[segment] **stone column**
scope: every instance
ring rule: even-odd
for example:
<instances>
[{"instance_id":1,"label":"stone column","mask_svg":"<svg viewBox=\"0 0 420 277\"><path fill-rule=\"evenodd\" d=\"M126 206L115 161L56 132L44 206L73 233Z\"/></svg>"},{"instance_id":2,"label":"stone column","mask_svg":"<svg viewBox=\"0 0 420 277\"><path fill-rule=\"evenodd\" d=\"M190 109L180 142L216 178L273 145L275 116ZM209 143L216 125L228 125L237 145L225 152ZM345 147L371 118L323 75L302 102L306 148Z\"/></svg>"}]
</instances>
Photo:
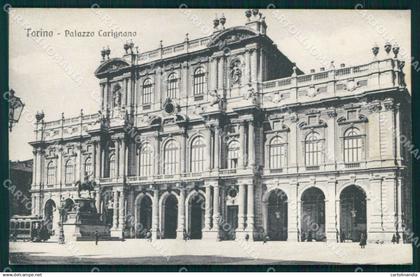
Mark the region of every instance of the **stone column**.
<instances>
[{"instance_id":1,"label":"stone column","mask_svg":"<svg viewBox=\"0 0 420 277\"><path fill-rule=\"evenodd\" d=\"M214 139L215 143L214 144L214 168L217 170L221 169L220 168L220 131L219 126L215 126Z\"/></svg>"},{"instance_id":2,"label":"stone column","mask_svg":"<svg viewBox=\"0 0 420 277\"><path fill-rule=\"evenodd\" d=\"M252 83L256 83L257 81L257 71L258 69L257 64L258 66L257 59L257 53L256 49L252 49L250 50L251 60L251 81ZM254 85L253 87L255 87Z\"/></svg>"},{"instance_id":3,"label":"stone column","mask_svg":"<svg viewBox=\"0 0 420 277\"><path fill-rule=\"evenodd\" d=\"M223 57L219 57L218 62L218 90L221 91L223 90L224 86L224 59ZM222 96L223 94L219 92L219 95Z\"/></svg>"},{"instance_id":4,"label":"stone column","mask_svg":"<svg viewBox=\"0 0 420 277\"><path fill-rule=\"evenodd\" d=\"M211 156L212 158L211 151L211 127L209 126L207 127L206 140L206 154L207 156L205 160L206 162L205 166L205 170L210 171L211 171Z\"/></svg>"},{"instance_id":5,"label":"stone column","mask_svg":"<svg viewBox=\"0 0 420 277\"><path fill-rule=\"evenodd\" d=\"M177 236L176 238L180 240L183 240L183 232L186 228L185 227L185 188L180 188L180 193L178 207L178 221Z\"/></svg>"},{"instance_id":6,"label":"stone column","mask_svg":"<svg viewBox=\"0 0 420 277\"><path fill-rule=\"evenodd\" d=\"M59 149L58 151L57 168L57 182L56 187L59 187L62 182L63 178L63 170L62 155L63 149Z\"/></svg>"},{"instance_id":7,"label":"stone column","mask_svg":"<svg viewBox=\"0 0 420 277\"><path fill-rule=\"evenodd\" d=\"M210 77L211 81L210 91L217 89L217 70L217 58L212 58L211 61L211 73Z\"/></svg>"},{"instance_id":8,"label":"stone column","mask_svg":"<svg viewBox=\"0 0 420 277\"><path fill-rule=\"evenodd\" d=\"M336 219L336 197L335 193L336 189L336 181L331 179L328 183L327 189L325 197L325 232L327 239L327 241L333 242L337 242L338 238L336 222L335 217Z\"/></svg>"},{"instance_id":9,"label":"stone column","mask_svg":"<svg viewBox=\"0 0 420 277\"><path fill-rule=\"evenodd\" d=\"M96 202L96 208L98 213L102 213L101 210L101 191L99 188L96 192L96 200L95 198Z\"/></svg>"},{"instance_id":10,"label":"stone column","mask_svg":"<svg viewBox=\"0 0 420 277\"><path fill-rule=\"evenodd\" d=\"M250 122L249 120L248 131L248 166L252 168L256 167L255 166L255 137L254 122L252 119Z\"/></svg>"},{"instance_id":11,"label":"stone column","mask_svg":"<svg viewBox=\"0 0 420 277\"><path fill-rule=\"evenodd\" d=\"M114 190L113 193L113 220L112 229L115 230L118 228L118 191Z\"/></svg>"},{"instance_id":12,"label":"stone column","mask_svg":"<svg viewBox=\"0 0 420 277\"><path fill-rule=\"evenodd\" d=\"M115 141L115 175L118 179L120 175L121 166L120 163L121 158L120 149L120 141L121 140L117 139ZM111 171L110 173L110 178L111 176Z\"/></svg>"},{"instance_id":13,"label":"stone column","mask_svg":"<svg viewBox=\"0 0 420 277\"><path fill-rule=\"evenodd\" d=\"M218 236L220 225L219 221L220 217L219 196L220 198L219 191L219 184L217 183L216 182L213 186L213 222L212 231L216 232L216 236Z\"/></svg>"},{"instance_id":14,"label":"stone column","mask_svg":"<svg viewBox=\"0 0 420 277\"><path fill-rule=\"evenodd\" d=\"M205 204L205 230L207 231L211 229L211 187L210 185L206 185L205 190L206 197Z\"/></svg>"},{"instance_id":15,"label":"stone column","mask_svg":"<svg viewBox=\"0 0 420 277\"><path fill-rule=\"evenodd\" d=\"M99 173L100 167L100 158L99 143L98 141L94 141L93 144L93 160L92 158L93 164L93 179L98 179L100 176L100 171Z\"/></svg>"},{"instance_id":16,"label":"stone column","mask_svg":"<svg viewBox=\"0 0 420 277\"><path fill-rule=\"evenodd\" d=\"M164 158L160 156L160 151L159 138L157 134L154 138L154 160L153 171L153 175L157 175L161 174L160 165L161 164L159 161Z\"/></svg>"},{"instance_id":17,"label":"stone column","mask_svg":"<svg viewBox=\"0 0 420 277\"><path fill-rule=\"evenodd\" d=\"M121 138L120 145L120 155L119 164L120 168L119 173L119 177L123 178L126 174L127 167L126 164L127 160L126 155L126 143L124 138Z\"/></svg>"},{"instance_id":18,"label":"stone column","mask_svg":"<svg viewBox=\"0 0 420 277\"><path fill-rule=\"evenodd\" d=\"M155 188L153 192L153 199L152 218L152 237L153 239L157 239L157 234L159 227L159 192L157 188Z\"/></svg>"},{"instance_id":19,"label":"stone column","mask_svg":"<svg viewBox=\"0 0 420 277\"><path fill-rule=\"evenodd\" d=\"M181 154L181 158L179 164L179 168L178 173L181 174L185 173L186 171L186 135L183 133L181 136L181 148L180 146Z\"/></svg>"},{"instance_id":20,"label":"stone column","mask_svg":"<svg viewBox=\"0 0 420 277\"><path fill-rule=\"evenodd\" d=\"M120 232L121 236L123 232L124 232L125 226L125 191L123 190L119 192L119 223L118 227L121 233Z\"/></svg>"},{"instance_id":21,"label":"stone column","mask_svg":"<svg viewBox=\"0 0 420 277\"><path fill-rule=\"evenodd\" d=\"M37 177L39 164L38 159L38 151L35 147L33 151L32 151L34 156L33 161L33 165L32 182L32 186L31 188L32 190L36 188L37 185L38 187L38 179Z\"/></svg>"},{"instance_id":22,"label":"stone column","mask_svg":"<svg viewBox=\"0 0 420 277\"><path fill-rule=\"evenodd\" d=\"M247 185L247 224L246 231L248 232L250 241L251 240L253 240L254 226L254 185L255 184L251 183Z\"/></svg>"},{"instance_id":23,"label":"stone column","mask_svg":"<svg viewBox=\"0 0 420 277\"><path fill-rule=\"evenodd\" d=\"M250 66L250 51L247 49L245 52L245 82L248 83L251 81Z\"/></svg>"},{"instance_id":24,"label":"stone column","mask_svg":"<svg viewBox=\"0 0 420 277\"><path fill-rule=\"evenodd\" d=\"M238 231L242 232L245 228L245 191L246 189L245 184L241 183L239 183L239 197L238 216L238 227L236 230L237 236L238 238Z\"/></svg>"},{"instance_id":25,"label":"stone column","mask_svg":"<svg viewBox=\"0 0 420 277\"><path fill-rule=\"evenodd\" d=\"M290 191L285 191L286 194L287 192L287 197L288 219L288 233L287 240L290 241L298 241L298 233L297 231L299 227L298 226L298 217L299 204L297 200L298 188L298 184L295 182L291 182L290 185Z\"/></svg>"},{"instance_id":26,"label":"stone column","mask_svg":"<svg viewBox=\"0 0 420 277\"><path fill-rule=\"evenodd\" d=\"M75 181L79 180L83 180L83 178L85 175L82 158L82 145L80 144L76 146L77 151L75 152L77 153L75 165L75 177L76 175Z\"/></svg>"},{"instance_id":27,"label":"stone column","mask_svg":"<svg viewBox=\"0 0 420 277\"><path fill-rule=\"evenodd\" d=\"M246 146L245 127L245 122L240 122L239 125L239 137L240 143L239 141L240 147L240 148L238 160L238 167L241 168L245 167L246 165L245 152Z\"/></svg>"}]
</instances>

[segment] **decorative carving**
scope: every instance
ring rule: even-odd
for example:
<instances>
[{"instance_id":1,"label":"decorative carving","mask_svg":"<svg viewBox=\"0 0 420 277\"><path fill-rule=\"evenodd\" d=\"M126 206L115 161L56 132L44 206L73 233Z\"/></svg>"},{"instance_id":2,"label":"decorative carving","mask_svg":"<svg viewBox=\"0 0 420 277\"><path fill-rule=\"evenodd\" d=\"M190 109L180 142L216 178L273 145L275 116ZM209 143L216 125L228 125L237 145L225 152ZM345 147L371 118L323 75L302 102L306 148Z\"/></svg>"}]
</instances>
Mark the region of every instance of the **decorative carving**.
<instances>
[{"instance_id":1,"label":"decorative carving","mask_svg":"<svg viewBox=\"0 0 420 277\"><path fill-rule=\"evenodd\" d=\"M290 113L289 116L289 118L291 122L296 123L298 121L298 117L296 113L292 112L294 113Z\"/></svg>"},{"instance_id":2,"label":"decorative carving","mask_svg":"<svg viewBox=\"0 0 420 277\"><path fill-rule=\"evenodd\" d=\"M381 105L379 101L373 101L375 102L371 102L368 106L368 108L369 112L373 113L378 112L382 109Z\"/></svg>"},{"instance_id":3,"label":"decorative carving","mask_svg":"<svg viewBox=\"0 0 420 277\"><path fill-rule=\"evenodd\" d=\"M337 115L337 113L335 109L330 109L332 110L327 110L327 114L329 118L335 118Z\"/></svg>"},{"instance_id":4,"label":"decorative carving","mask_svg":"<svg viewBox=\"0 0 420 277\"><path fill-rule=\"evenodd\" d=\"M385 99L383 103L385 110L392 110L394 107L394 100L392 98L389 98Z\"/></svg>"},{"instance_id":5,"label":"decorative carving","mask_svg":"<svg viewBox=\"0 0 420 277\"><path fill-rule=\"evenodd\" d=\"M345 90L349 91L353 91L357 89L358 87L357 83L353 80L355 79L351 79L349 80L348 80L345 86Z\"/></svg>"},{"instance_id":6,"label":"decorative carving","mask_svg":"<svg viewBox=\"0 0 420 277\"><path fill-rule=\"evenodd\" d=\"M212 106L220 103L221 102L221 98L217 92L217 90L212 90L214 91L210 92L211 99L211 103L210 106Z\"/></svg>"},{"instance_id":7,"label":"decorative carving","mask_svg":"<svg viewBox=\"0 0 420 277\"><path fill-rule=\"evenodd\" d=\"M230 69L230 77L232 81L232 85L237 84L239 84L242 76L241 63L239 59L235 59L231 62Z\"/></svg>"},{"instance_id":8,"label":"decorative carving","mask_svg":"<svg viewBox=\"0 0 420 277\"><path fill-rule=\"evenodd\" d=\"M245 100L247 100L251 99L254 105L256 103L257 99L257 95L251 83L248 83L248 88L245 92L243 96Z\"/></svg>"},{"instance_id":9,"label":"decorative carving","mask_svg":"<svg viewBox=\"0 0 420 277\"><path fill-rule=\"evenodd\" d=\"M314 86L310 86L307 92L307 96L312 97L313 97L317 96L318 92L316 91Z\"/></svg>"}]
</instances>

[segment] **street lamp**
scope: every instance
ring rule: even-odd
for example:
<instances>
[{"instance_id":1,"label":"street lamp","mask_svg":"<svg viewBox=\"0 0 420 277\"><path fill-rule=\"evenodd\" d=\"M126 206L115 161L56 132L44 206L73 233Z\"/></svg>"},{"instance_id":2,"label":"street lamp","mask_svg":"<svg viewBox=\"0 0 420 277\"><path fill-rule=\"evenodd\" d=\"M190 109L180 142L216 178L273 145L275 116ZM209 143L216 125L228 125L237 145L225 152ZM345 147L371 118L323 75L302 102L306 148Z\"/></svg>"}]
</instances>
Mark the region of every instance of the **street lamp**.
<instances>
[{"instance_id":1,"label":"street lamp","mask_svg":"<svg viewBox=\"0 0 420 277\"><path fill-rule=\"evenodd\" d=\"M9 129L11 133L13 125L19 121L23 108L25 104L22 102L20 98L15 96L15 92L12 88L9 92L9 99L8 97L9 105Z\"/></svg>"}]
</instances>

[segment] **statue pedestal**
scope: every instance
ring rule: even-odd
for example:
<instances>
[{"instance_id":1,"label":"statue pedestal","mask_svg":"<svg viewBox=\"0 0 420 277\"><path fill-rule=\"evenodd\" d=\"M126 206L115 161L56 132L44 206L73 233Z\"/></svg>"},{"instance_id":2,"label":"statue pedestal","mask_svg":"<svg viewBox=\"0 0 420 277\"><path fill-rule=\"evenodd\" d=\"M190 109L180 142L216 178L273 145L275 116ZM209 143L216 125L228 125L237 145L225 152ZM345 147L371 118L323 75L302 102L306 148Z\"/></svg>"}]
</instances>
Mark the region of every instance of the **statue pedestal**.
<instances>
[{"instance_id":1,"label":"statue pedestal","mask_svg":"<svg viewBox=\"0 0 420 277\"><path fill-rule=\"evenodd\" d=\"M97 232L101 240L106 239L106 240L111 239L110 230L109 226L103 223L101 218L101 214L97 213L95 205L95 200L92 198L80 198L78 199L74 199L75 205L73 210L67 212L65 218L63 225L64 232L66 240L95 240L95 233Z\"/></svg>"}]
</instances>

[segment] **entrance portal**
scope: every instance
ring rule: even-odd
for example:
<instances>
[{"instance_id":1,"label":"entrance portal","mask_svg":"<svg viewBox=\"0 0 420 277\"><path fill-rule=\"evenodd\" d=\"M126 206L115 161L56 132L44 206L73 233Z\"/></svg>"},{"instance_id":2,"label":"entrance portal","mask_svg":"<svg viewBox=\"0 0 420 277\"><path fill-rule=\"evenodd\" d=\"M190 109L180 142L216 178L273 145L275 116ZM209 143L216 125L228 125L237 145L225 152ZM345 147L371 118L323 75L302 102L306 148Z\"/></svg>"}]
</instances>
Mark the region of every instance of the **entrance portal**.
<instances>
[{"instance_id":1,"label":"entrance portal","mask_svg":"<svg viewBox=\"0 0 420 277\"><path fill-rule=\"evenodd\" d=\"M325 232L325 197L322 191L319 188L313 187L308 189L302 194L301 201L302 205L301 218L301 235L302 241L322 241L326 239Z\"/></svg>"},{"instance_id":2,"label":"entrance portal","mask_svg":"<svg viewBox=\"0 0 420 277\"><path fill-rule=\"evenodd\" d=\"M355 242L359 242L361 234L364 233L366 237L367 228L366 211L366 195L362 188L352 185L343 190L340 195L340 235L341 241L348 240Z\"/></svg>"},{"instance_id":3,"label":"entrance portal","mask_svg":"<svg viewBox=\"0 0 420 277\"><path fill-rule=\"evenodd\" d=\"M237 229L238 225L238 206L234 205L235 206L227 206L227 223L229 223L225 226L228 228L224 228L224 230L226 233L226 239L229 240L234 240L235 238L235 230Z\"/></svg>"},{"instance_id":4,"label":"entrance portal","mask_svg":"<svg viewBox=\"0 0 420 277\"><path fill-rule=\"evenodd\" d=\"M53 233L55 225L54 220L54 213L56 213L56 206L55 202L51 199L50 199L45 203L44 212L44 216L45 224L47 224L48 230Z\"/></svg>"},{"instance_id":5,"label":"entrance portal","mask_svg":"<svg viewBox=\"0 0 420 277\"><path fill-rule=\"evenodd\" d=\"M144 196L140 201L140 206L139 204L138 209L139 221L137 226L136 237L141 238L145 238L147 233L147 232L151 230L152 222L152 203L151 199L147 196Z\"/></svg>"},{"instance_id":6,"label":"entrance portal","mask_svg":"<svg viewBox=\"0 0 420 277\"><path fill-rule=\"evenodd\" d=\"M204 222L205 204L205 200L203 196L198 193L194 195L190 201L189 205L190 209L190 218L189 222L190 230L190 238L193 239L201 239L202 237L202 230L204 226Z\"/></svg>"},{"instance_id":7,"label":"entrance portal","mask_svg":"<svg viewBox=\"0 0 420 277\"><path fill-rule=\"evenodd\" d=\"M287 226L288 222L287 218L288 214L287 200L287 196L281 189L276 189L270 193L268 201L268 215L267 234L271 240L278 240L282 241L287 240L287 234L288 230Z\"/></svg>"},{"instance_id":8,"label":"entrance portal","mask_svg":"<svg viewBox=\"0 0 420 277\"><path fill-rule=\"evenodd\" d=\"M167 197L167 198L164 204L164 238L172 238L172 239L176 238L177 223L178 211L178 207L177 198L172 194Z\"/></svg>"}]
</instances>

